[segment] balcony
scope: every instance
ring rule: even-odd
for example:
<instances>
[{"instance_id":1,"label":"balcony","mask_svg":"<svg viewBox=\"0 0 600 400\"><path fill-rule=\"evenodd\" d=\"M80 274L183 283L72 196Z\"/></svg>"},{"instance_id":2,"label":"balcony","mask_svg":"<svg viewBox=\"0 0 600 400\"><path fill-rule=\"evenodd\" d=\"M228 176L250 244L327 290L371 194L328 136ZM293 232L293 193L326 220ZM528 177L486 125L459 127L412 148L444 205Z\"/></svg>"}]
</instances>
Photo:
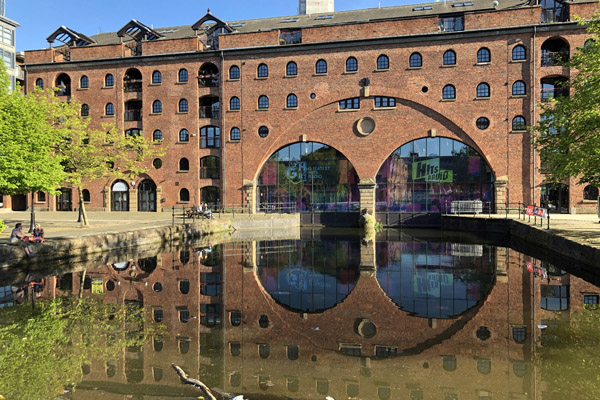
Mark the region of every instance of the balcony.
<instances>
[{"instance_id":1,"label":"balcony","mask_svg":"<svg viewBox=\"0 0 600 400\"><path fill-rule=\"evenodd\" d=\"M142 82L140 81L125 81L124 84L124 91L127 92L142 92Z\"/></svg>"},{"instance_id":2,"label":"balcony","mask_svg":"<svg viewBox=\"0 0 600 400\"><path fill-rule=\"evenodd\" d=\"M540 98L542 102L548 102L552 99L554 98L567 97L569 96L569 88L560 87L558 88L542 88L541 91Z\"/></svg>"},{"instance_id":3,"label":"balcony","mask_svg":"<svg viewBox=\"0 0 600 400\"><path fill-rule=\"evenodd\" d=\"M220 112L219 114L219 109L218 107L206 106L202 106L200 107L199 108L199 118L219 118Z\"/></svg>"},{"instance_id":4,"label":"balcony","mask_svg":"<svg viewBox=\"0 0 600 400\"><path fill-rule=\"evenodd\" d=\"M541 58L541 67L555 66L560 65L568 60L569 56L568 51L554 52L548 52L542 51Z\"/></svg>"},{"instance_id":5,"label":"balcony","mask_svg":"<svg viewBox=\"0 0 600 400\"><path fill-rule=\"evenodd\" d=\"M126 110L124 116L124 120L127 121L141 121L142 117L141 110Z\"/></svg>"},{"instance_id":6,"label":"balcony","mask_svg":"<svg viewBox=\"0 0 600 400\"><path fill-rule=\"evenodd\" d=\"M211 74L207 75L200 75L198 78L199 87L218 87L219 85L219 76L218 74L212 75L214 74Z\"/></svg>"}]
</instances>

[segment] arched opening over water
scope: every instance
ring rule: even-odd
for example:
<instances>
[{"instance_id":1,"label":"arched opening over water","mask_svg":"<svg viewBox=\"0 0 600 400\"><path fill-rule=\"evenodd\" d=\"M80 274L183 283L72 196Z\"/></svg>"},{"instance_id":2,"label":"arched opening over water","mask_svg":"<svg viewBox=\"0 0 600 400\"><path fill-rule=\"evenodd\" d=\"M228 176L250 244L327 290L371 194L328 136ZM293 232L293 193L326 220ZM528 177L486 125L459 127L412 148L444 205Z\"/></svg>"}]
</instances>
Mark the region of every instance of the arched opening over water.
<instances>
[{"instance_id":1,"label":"arched opening over water","mask_svg":"<svg viewBox=\"0 0 600 400\"><path fill-rule=\"evenodd\" d=\"M486 160L472 147L453 139L441 137L428 137L409 142L397 149L385 160L377 175L376 211L385 212L443 212L450 209L452 201L478 200L494 203L494 175Z\"/></svg>"},{"instance_id":2,"label":"arched opening over water","mask_svg":"<svg viewBox=\"0 0 600 400\"><path fill-rule=\"evenodd\" d=\"M358 185L358 176L352 164L343 154L334 148L318 142L301 142L288 145L273 153L263 166L257 181L257 208L261 211L279 210L292 211L358 211L359 194Z\"/></svg>"}]
</instances>

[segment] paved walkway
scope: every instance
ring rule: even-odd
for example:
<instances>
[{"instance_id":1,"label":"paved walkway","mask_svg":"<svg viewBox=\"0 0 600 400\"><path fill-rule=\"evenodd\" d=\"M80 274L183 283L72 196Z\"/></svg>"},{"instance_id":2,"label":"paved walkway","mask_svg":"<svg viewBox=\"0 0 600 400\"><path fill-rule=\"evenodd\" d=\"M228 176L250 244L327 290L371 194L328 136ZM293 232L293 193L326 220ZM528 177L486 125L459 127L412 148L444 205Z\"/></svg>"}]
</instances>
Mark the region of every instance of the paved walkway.
<instances>
[{"instance_id":1,"label":"paved walkway","mask_svg":"<svg viewBox=\"0 0 600 400\"><path fill-rule=\"evenodd\" d=\"M99 234L123 232L132 230L156 227L163 227L172 224L172 216L170 212L154 213L132 212L125 213L111 212L88 212L88 216L91 226L83 229L77 221L78 216L77 212L36 212L36 221L43 226L48 239L66 239ZM594 214L550 214L550 232L567 238L579 243L600 248L600 225L598 216ZM3 219L8 226L0 235L0 243L7 243L12 228L16 222L22 222L25 227L24 232L29 228L30 212L15 212L8 210L0 209L0 219ZM529 216L523 222L533 226L533 218L529 222ZM517 214L509 214L508 218L519 219ZM499 215L491 215L492 218L505 218L504 214ZM548 220L544 220L543 227L538 228L546 230ZM182 223L180 214L176 219L176 223ZM478 217L488 218L487 214ZM539 227L540 219L536 219Z\"/></svg>"}]
</instances>

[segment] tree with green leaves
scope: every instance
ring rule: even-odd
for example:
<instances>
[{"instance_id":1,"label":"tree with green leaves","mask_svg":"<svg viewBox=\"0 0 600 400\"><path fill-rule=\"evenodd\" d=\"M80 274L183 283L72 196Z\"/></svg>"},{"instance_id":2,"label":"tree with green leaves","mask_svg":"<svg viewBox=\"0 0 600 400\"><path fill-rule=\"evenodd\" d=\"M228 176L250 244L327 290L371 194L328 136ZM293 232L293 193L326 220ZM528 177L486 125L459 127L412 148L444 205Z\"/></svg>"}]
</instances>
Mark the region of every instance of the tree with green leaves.
<instances>
[{"instance_id":1,"label":"tree with green leaves","mask_svg":"<svg viewBox=\"0 0 600 400\"><path fill-rule=\"evenodd\" d=\"M0 395L7 399L22 400L57 398L66 389L73 390L82 379L86 368L94 361L114 368L116 360L123 354L125 347L138 348L144 345L151 336L164 332L164 326L151 323L147 325L141 317L143 310L112 304L105 304L100 297L95 297L80 299L73 297L36 302L34 308L27 304L18 306L0 308L0 365L2 365L2 379L0 379Z\"/></svg>"},{"instance_id":2,"label":"tree with green leaves","mask_svg":"<svg viewBox=\"0 0 600 400\"><path fill-rule=\"evenodd\" d=\"M3 63L0 63L0 142L2 146L0 153L0 192L7 195L33 193L39 191L54 193L64 180L66 176L62 164L63 157L55 153L55 146L61 139L60 121L55 114L57 107L51 105L54 101L53 96L39 92L34 92L24 95L18 90L9 92L9 79Z\"/></svg>"},{"instance_id":3,"label":"tree with green leaves","mask_svg":"<svg viewBox=\"0 0 600 400\"><path fill-rule=\"evenodd\" d=\"M61 127L63 140L56 149L56 153L60 155L66 176L64 183L78 190L78 201L82 225L88 227L89 223L83 198L83 189L85 185L97 180L108 177L116 179L120 178L128 181L147 171L149 160L164 154L165 146L154 146L152 142L141 135L125 135L113 125L103 125L103 129L99 130L90 128L90 119L79 117L80 105L76 102L60 103L60 109L56 111L61 114Z\"/></svg>"},{"instance_id":4,"label":"tree with green leaves","mask_svg":"<svg viewBox=\"0 0 600 400\"><path fill-rule=\"evenodd\" d=\"M557 183L565 182L572 177L577 179L580 184L590 184L600 188L600 107L600 44L597 40L600 29L600 13L597 12L592 20L579 22L587 27L590 37L584 47L580 48L564 65L572 70L570 79L557 83L553 96L546 96L548 101L540 104L541 110L540 121L532 128L535 138L535 146L539 153L542 164L541 170L549 181ZM569 95L561 95L568 91Z\"/></svg>"}]
</instances>

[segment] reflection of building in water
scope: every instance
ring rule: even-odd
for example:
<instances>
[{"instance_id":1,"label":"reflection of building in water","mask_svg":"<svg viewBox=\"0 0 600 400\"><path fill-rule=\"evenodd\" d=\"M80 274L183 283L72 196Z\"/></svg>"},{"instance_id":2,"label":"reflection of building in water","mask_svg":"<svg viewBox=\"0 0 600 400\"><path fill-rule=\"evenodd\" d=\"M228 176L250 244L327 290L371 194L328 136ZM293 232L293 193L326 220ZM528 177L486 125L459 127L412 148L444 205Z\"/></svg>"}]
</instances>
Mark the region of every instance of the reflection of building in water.
<instances>
[{"instance_id":1,"label":"reflection of building in water","mask_svg":"<svg viewBox=\"0 0 600 400\"><path fill-rule=\"evenodd\" d=\"M537 326L550 316L550 310L561 310L565 318L588 302L598 301L598 287L507 248L410 239L372 244L370 248L355 241L267 241L217 246L205 257L192 251L171 252L153 259L111 265L88 274L82 289L87 294L102 290L108 302L138 301L146 307L147 319L163 320L170 333L146 345L142 353L125 352L123 358L109 365L91 365L73 398L88 398L94 386L105 393L195 395L180 384L170 368L171 362L182 366L191 376L230 393L243 394L252 399L298 397L310 399L358 397L364 399L486 399L491 398L538 399L535 367L530 363L540 331ZM79 272L58 280L58 290L79 292ZM375 264L368 266L361 255L376 250Z\"/></svg>"}]
</instances>

